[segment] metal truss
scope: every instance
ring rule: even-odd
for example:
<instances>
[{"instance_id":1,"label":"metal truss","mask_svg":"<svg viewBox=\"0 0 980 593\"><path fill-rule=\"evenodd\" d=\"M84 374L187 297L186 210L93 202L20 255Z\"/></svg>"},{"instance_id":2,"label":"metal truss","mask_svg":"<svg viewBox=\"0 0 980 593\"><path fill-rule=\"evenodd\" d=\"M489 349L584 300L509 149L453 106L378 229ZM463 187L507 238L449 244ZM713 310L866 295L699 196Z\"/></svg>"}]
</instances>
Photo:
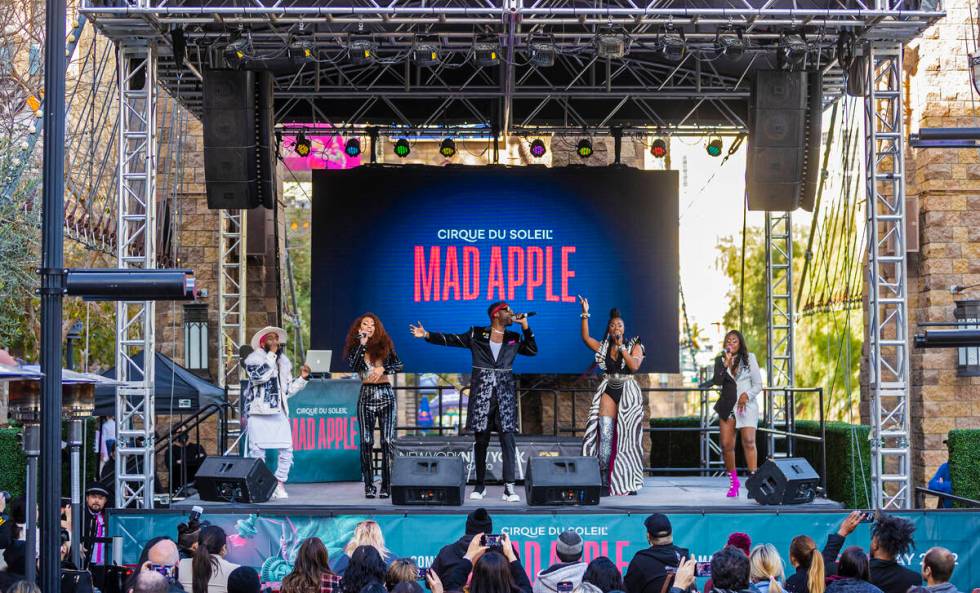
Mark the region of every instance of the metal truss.
<instances>
[{"instance_id":1,"label":"metal truss","mask_svg":"<svg viewBox=\"0 0 980 593\"><path fill-rule=\"evenodd\" d=\"M676 0L641 7L629 0L615 0L587 5L571 0L437 0L423 3L412 0L350 2L346 0L201 0L190 5L163 0L147 0L136 6L109 6L98 0L83 0L81 9L108 37L123 38L136 26L161 31L182 27L186 41L186 59L177 64L170 55L161 55L161 83L194 113L201 114L201 71L225 65L222 50L234 34L248 39L251 63L276 71L276 121L331 123L336 126L391 125L410 127L468 124L519 134L552 133L617 126L667 132L686 125L745 133L752 70L776 68L776 55L786 32L805 32L809 66L823 69L825 103L842 95L844 77L833 56L839 33L848 33L860 40L907 42L944 15L941 11L904 10L903 0L882 0L871 6L862 1L714 0L697 4ZM628 50L623 58L601 58L595 50L596 34L610 31L623 36ZM499 65L481 67L475 63L474 42L478 36L499 43ZM356 37L377 45L375 62L360 65L349 58L350 41ZM739 57L719 56L715 48L719 35L733 35L737 30L746 45ZM436 43L440 63L423 67L414 62L413 50L420 41ZM311 60L283 67L289 43L301 43L313 50ZM682 56L668 59L663 50L666 37L683 32L686 50ZM556 50L554 66L537 65L533 59L536 45L543 43ZM158 33L163 53L171 42L168 33ZM178 93L175 82L180 71L185 82Z\"/></svg>"},{"instance_id":2,"label":"metal truss","mask_svg":"<svg viewBox=\"0 0 980 593\"><path fill-rule=\"evenodd\" d=\"M224 210L220 211L219 248L219 311L218 378L219 386L225 388L228 402L232 404L232 418L229 423L232 436L237 437L241 426L237 420L238 402L241 391L241 372L239 348L246 343L246 278L247 262L245 253L246 239L246 210Z\"/></svg>"},{"instance_id":3,"label":"metal truss","mask_svg":"<svg viewBox=\"0 0 980 593\"><path fill-rule=\"evenodd\" d=\"M156 59L153 48L145 42L133 42L118 46L118 93L119 98L118 143L117 266L122 269L147 269L156 267L156 79ZM154 414L155 307L152 301L122 301L117 304L116 333L116 374L121 384L117 389L116 418L117 432L115 502L119 508L152 508L154 489ZM141 353L141 361L135 357Z\"/></svg>"},{"instance_id":4,"label":"metal truss","mask_svg":"<svg viewBox=\"0 0 980 593\"><path fill-rule=\"evenodd\" d=\"M868 93L865 98L865 143L868 255L868 340L873 498L876 509L908 509L912 504L910 450L909 365L904 148L902 97L902 46L897 44L869 44L865 49L868 71Z\"/></svg>"},{"instance_id":5,"label":"metal truss","mask_svg":"<svg viewBox=\"0 0 980 593\"><path fill-rule=\"evenodd\" d=\"M765 239L766 268L767 322L767 375L770 389L766 393L766 426L771 430L793 433L794 413L789 403L792 399L789 393L778 388L795 388L794 323L794 311L792 261L793 245L791 212L766 212L765 219L766 230ZM793 442L784 435L768 431L767 436L769 454L774 457L793 456Z\"/></svg>"}]
</instances>

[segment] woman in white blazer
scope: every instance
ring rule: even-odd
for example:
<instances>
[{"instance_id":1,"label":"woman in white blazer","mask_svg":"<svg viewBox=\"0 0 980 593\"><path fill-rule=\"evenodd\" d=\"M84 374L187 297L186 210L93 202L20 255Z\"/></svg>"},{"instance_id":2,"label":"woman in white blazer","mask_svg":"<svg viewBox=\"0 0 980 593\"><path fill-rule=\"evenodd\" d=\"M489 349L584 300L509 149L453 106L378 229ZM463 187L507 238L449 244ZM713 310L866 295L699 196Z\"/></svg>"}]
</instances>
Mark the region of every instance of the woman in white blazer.
<instances>
[{"instance_id":1,"label":"woman in white blazer","mask_svg":"<svg viewBox=\"0 0 980 593\"><path fill-rule=\"evenodd\" d=\"M760 404L758 400L763 388L760 370L755 355L749 352L742 334L735 329L726 333L723 355L716 358L712 384L721 387L721 396L713 408L719 416L720 438L726 469L731 479L727 497L738 497L740 485L736 470L735 455L736 430L740 431L740 438L743 452L750 473L755 473L757 466L756 431L758 425Z\"/></svg>"}]
</instances>

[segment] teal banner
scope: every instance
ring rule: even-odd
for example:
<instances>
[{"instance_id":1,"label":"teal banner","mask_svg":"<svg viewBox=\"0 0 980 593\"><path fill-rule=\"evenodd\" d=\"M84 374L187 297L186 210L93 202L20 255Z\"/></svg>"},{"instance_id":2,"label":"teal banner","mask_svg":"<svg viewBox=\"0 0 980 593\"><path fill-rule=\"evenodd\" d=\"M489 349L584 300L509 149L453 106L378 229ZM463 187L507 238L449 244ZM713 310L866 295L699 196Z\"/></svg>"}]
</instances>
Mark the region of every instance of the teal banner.
<instances>
[{"instance_id":1,"label":"teal banner","mask_svg":"<svg viewBox=\"0 0 980 593\"><path fill-rule=\"evenodd\" d=\"M361 383L357 380L335 380L313 379L300 392L289 398L289 420L291 425L294 453L294 460L289 477L289 482L306 483L360 481L360 459L359 455L360 431L357 419L357 402ZM266 456L266 464L274 471L277 464L277 451L269 450Z\"/></svg>"},{"instance_id":2,"label":"teal banner","mask_svg":"<svg viewBox=\"0 0 980 593\"><path fill-rule=\"evenodd\" d=\"M229 535L229 561L256 567L265 583L278 581L289 572L301 541L309 537L320 537L332 557L339 555L358 522L369 518L380 523L388 549L398 556L414 558L421 567L429 566L442 546L459 538L464 532L465 514L431 514L337 515L329 516L279 515L272 509L260 516L207 513L203 518L222 527ZM509 533L518 550L530 578L557 560L554 549L556 536L567 528L578 531L584 539L586 560L606 555L624 572L635 553L647 546L643 524L646 514L621 514L523 513L493 516L494 531ZM773 543L781 553L788 572L794 571L787 560L791 538L801 534L811 535L822 547L828 533L835 532L846 514L842 512L814 513L783 512L779 514L748 513L670 514L676 544L688 548L699 561L708 561L713 553L723 547L731 531L748 532L754 544ZM969 591L980 582L980 512L954 510L900 513L914 522L916 549L899 561L917 571L924 553L932 546L944 546L959 558L952 581L962 591ZM110 533L123 538L124 563L135 563L144 543L156 535L176 536L177 524L187 519L183 513L152 513L111 516ZM862 524L846 543L868 549L870 544L869 524Z\"/></svg>"}]
</instances>

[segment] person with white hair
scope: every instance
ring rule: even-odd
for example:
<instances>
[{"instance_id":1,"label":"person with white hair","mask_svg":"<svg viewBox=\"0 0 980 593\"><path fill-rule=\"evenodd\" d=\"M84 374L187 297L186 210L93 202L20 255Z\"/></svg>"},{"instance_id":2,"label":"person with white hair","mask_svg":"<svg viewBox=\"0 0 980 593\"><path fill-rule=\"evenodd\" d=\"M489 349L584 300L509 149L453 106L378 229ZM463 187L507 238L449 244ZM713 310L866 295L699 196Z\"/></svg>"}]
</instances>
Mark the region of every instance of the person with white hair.
<instances>
[{"instance_id":1,"label":"person with white hair","mask_svg":"<svg viewBox=\"0 0 980 593\"><path fill-rule=\"evenodd\" d=\"M278 483L273 498L288 498L284 483L287 481L293 458L291 427L288 418L288 398L301 390L306 386L310 372L310 367L304 364L301 369L301 376L294 379L292 375L292 364L283 349L287 335L283 329L276 327L264 327L252 337L251 344L253 351L245 360L244 364L248 379L248 383L243 394L246 414L246 426L249 457L264 459L267 449L278 449L278 461L275 473Z\"/></svg>"}]
</instances>

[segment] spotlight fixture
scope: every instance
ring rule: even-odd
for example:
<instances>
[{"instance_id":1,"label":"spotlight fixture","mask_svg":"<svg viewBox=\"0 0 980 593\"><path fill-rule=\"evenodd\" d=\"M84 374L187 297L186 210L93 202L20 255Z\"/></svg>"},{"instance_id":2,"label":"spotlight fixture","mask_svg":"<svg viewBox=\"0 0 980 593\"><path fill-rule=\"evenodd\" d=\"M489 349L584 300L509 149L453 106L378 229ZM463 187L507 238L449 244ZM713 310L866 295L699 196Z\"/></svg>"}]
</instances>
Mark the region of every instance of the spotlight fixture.
<instances>
[{"instance_id":1,"label":"spotlight fixture","mask_svg":"<svg viewBox=\"0 0 980 593\"><path fill-rule=\"evenodd\" d=\"M714 42L714 51L717 56L725 56L730 59L734 60L739 58L743 55L745 48L745 44L742 37L742 30L739 28L723 32L719 31Z\"/></svg>"},{"instance_id":2,"label":"spotlight fixture","mask_svg":"<svg viewBox=\"0 0 980 593\"><path fill-rule=\"evenodd\" d=\"M398 157L403 158L407 157L411 152L411 146L406 138L401 138L396 141L394 148L394 152Z\"/></svg>"},{"instance_id":3,"label":"spotlight fixture","mask_svg":"<svg viewBox=\"0 0 980 593\"><path fill-rule=\"evenodd\" d=\"M971 80L974 88L979 95L980 93L980 54L972 54L968 56Z\"/></svg>"},{"instance_id":4,"label":"spotlight fixture","mask_svg":"<svg viewBox=\"0 0 980 593\"><path fill-rule=\"evenodd\" d=\"M668 148L667 144L665 140L661 138L656 138L653 142L650 150L652 155L656 158L661 159L665 158L668 152Z\"/></svg>"},{"instance_id":5,"label":"spotlight fixture","mask_svg":"<svg viewBox=\"0 0 980 593\"><path fill-rule=\"evenodd\" d=\"M783 35L780 44L780 58L791 67L798 67L804 65L807 57L809 48L807 42L803 33L789 33Z\"/></svg>"},{"instance_id":6,"label":"spotlight fixture","mask_svg":"<svg viewBox=\"0 0 980 593\"><path fill-rule=\"evenodd\" d=\"M616 59L623 58L626 53L626 41L625 36L619 33L607 32L596 34L595 43L596 50L598 57L606 59Z\"/></svg>"},{"instance_id":7,"label":"spotlight fixture","mask_svg":"<svg viewBox=\"0 0 980 593\"><path fill-rule=\"evenodd\" d=\"M345 153L350 157L356 157L360 155L361 151L361 146L359 138L354 137L347 140L345 144Z\"/></svg>"},{"instance_id":8,"label":"spotlight fixture","mask_svg":"<svg viewBox=\"0 0 980 593\"><path fill-rule=\"evenodd\" d=\"M717 157L721 155L723 147L723 143L722 139L718 137L713 137L709 142L706 147L707 154L713 157Z\"/></svg>"},{"instance_id":9,"label":"spotlight fixture","mask_svg":"<svg viewBox=\"0 0 980 593\"><path fill-rule=\"evenodd\" d=\"M349 42L348 49L348 53L351 64L356 65L368 65L373 64L376 60L377 44L373 41L369 39L353 39Z\"/></svg>"},{"instance_id":10,"label":"spotlight fixture","mask_svg":"<svg viewBox=\"0 0 980 593\"><path fill-rule=\"evenodd\" d=\"M453 139L446 137L442 142L440 148L440 154L445 158L449 158L453 157L456 153L456 147L455 143Z\"/></svg>"},{"instance_id":11,"label":"spotlight fixture","mask_svg":"<svg viewBox=\"0 0 980 593\"><path fill-rule=\"evenodd\" d=\"M300 132L296 138L294 146L294 149L297 154L302 157L306 157L310 155L312 147L311 141L306 137L304 132Z\"/></svg>"},{"instance_id":12,"label":"spotlight fixture","mask_svg":"<svg viewBox=\"0 0 980 593\"><path fill-rule=\"evenodd\" d=\"M557 49L552 42L543 40L532 40L529 44L530 53L529 60L531 64L537 67L550 67L554 65L556 60Z\"/></svg>"},{"instance_id":13,"label":"spotlight fixture","mask_svg":"<svg viewBox=\"0 0 980 593\"><path fill-rule=\"evenodd\" d=\"M499 65L500 61L499 52L500 48L499 43L495 38L485 38L474 41L474 60L477 65L483 67L490 67Z\"/></svg>"},{"instance_id":14,"label":"spotlight fixture","mask_svg":"<svg viewBox=\"0 0 980 593\"><path fill-rule=\"evenodd\" d=\"M311 41L307 40L293 40L289 46L289 56L293 61L299 63L314 61L313 45Z\"/></svg>"},{"instance_id":15,"label":"spotlight fixture","mask_svg":"<svg viewBox=\"0 0 980 593\"><path fill-rule=\"evenodd\" d=\"M591 142L588 138L584 138L580 140L577 146L577 153L579 157L584 159L592 156L593 152L593 146Z\"/></svg>"},{"instance_id":16,"label":"spotlight fixture","mask_svg":"<svg viewBox=\"0 0 980 593\"><path fill-rule=\"evenodd\" d=\"M438 43L433 41L427 41L417 40L414 45L412 52L412 58L416 65L424 67L432 67L437 66L440 62L440 58L439 51L440 47Z\"/></svg>"},{"instance_id":17,"label":"spotlight fixture","mask_svg":"<svg viewBox=\"0 0 980 593\"><path fill-rule=\"evenodd\" d=\"M683 58L686 51L686 42L683 29L676 29L672 26L668 26L664 33L661 43L661 50L665 58L672 61L679 61Z\"/></svg>"},{"instance_id":18,"label":"spotlight fixture","mask_svg":"<svg viewBox=\"0 0 980 593\"><path fill-rule=\"evenodd\" d=\"M240 67L246 60L251 51L251 45L249 39L244 37L240 37L232 41L225 47L224 53L224 57L229 66L236 68Z\"/></svg>"},{"instance_id":19,"label":"spotlight fixture","mask_svg":"<svg viewBox=\"0 0 980 593\"><path fill-rule=\"evenodd\" d=\"M535 158L542 158L546 154L547 150L544 142L540 139L534 139L530 145L530 151L531 155Z\"/></svg>"}]
</instances>

